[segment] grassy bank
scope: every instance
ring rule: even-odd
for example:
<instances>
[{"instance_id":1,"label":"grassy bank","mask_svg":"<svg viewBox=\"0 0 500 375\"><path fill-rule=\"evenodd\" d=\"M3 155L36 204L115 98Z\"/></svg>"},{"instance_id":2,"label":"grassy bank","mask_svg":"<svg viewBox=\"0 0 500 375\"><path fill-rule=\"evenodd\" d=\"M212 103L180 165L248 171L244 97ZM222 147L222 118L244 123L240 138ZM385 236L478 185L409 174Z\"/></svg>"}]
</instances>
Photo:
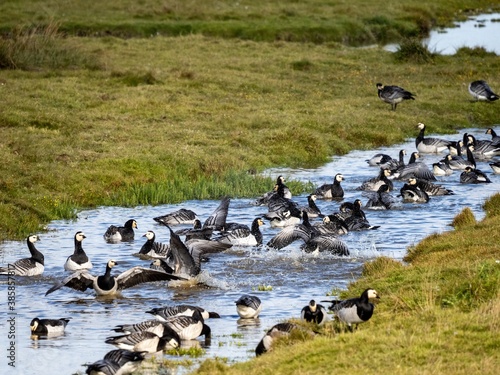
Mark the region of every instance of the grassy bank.
<instances>
[{"instance_id":1,"label":"grassy bank","mask_svg":"<svg viewBox=\"0 0 500 375\"><path fill-rule=\"evenodd\" d=\"M349 1L322 1L314 0L270 1L262 0L224 1L216 0L194 1L176 0L165 2L150 0L135 1L129 0L114 0L103 2L76 0L68 1L52 0L40 2L29 0L0 3L0 30L6 32L19 24L46 24L53 21L60 22L63 31L72 35L93 36L148 37L152 35L177 36L195 33L213 37L234 38L261 41L272 41L279 40L321 43L334 41L352 45L393 41L405 37L426 35L432 26L449 25L455 18L465 18L464 9L469 13L489 11L494 4L492 0L430 1L409 0L402 2L396 0L380 1L361 0Z\"/></svg>"},{"instance_id":2,"label":"grassy bank","mask_svg":"<svg viewBox=\"0 0 500 375\"><path fill-rule=\"evenodd\" d=\"M203 363L197 374L321 374L328 368L337 373L398 374L497 374L500 355L500 235L497 229L500 224L500 194L496 194L485 206L487 214L484 220L477 222L468 208L458 215L454 222L457 230L430 236L409 251L405 264L383 257L365 265L362 277L350 286L349 291L342 293L341 297L357 296L368 286L376 289L381 296L372 319L353 333L343 331L337 323L312 340L304 342L285 341L277 345L274 351L245 363L228 366L221 360L210 360Z\"/></svg>"}]
</instances>

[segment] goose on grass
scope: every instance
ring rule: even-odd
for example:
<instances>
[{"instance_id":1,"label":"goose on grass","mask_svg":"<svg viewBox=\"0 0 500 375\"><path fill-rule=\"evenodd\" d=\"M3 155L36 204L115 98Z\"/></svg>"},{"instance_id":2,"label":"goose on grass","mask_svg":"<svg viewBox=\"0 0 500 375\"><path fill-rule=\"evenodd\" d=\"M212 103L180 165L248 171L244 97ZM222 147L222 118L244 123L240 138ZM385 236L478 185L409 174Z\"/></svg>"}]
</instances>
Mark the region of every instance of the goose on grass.
<instances>
[{"instance_id":1,"label":"goose on grass","mask_svg":"<svg viewBox=\"0 0 500 375\"><path fill-rule=\"evenodd\" d=\"M500 96L494 93L491 88L486 81L482 80L477 80L470 83L468 87L468 90L472 97L477 101L483 101L492 102L498 100Z\"/></svg>"},{"instance_id":2,"label":"goose on grass","mask_svg":"<svg viewBox=\"0 0 500 375\"><path fill-rule=\"evenodd\" d=\"M327 311L323 305L319 304L318 305L314 299L309 302L309 304L303 307L301 311L301 319L307 321L305 322L310 322L318 324L322 324L328 320L328 315Z\"/></svg>"},{"instance_id":3,"label":"goose on grass","mask_svg":"<svg viewBox=\"0 0 500 375\"><path fill-rule=\"evenodd\" d=\"M372 316L374 311L374 304L370 300L380 298L376 290L369 288L364 290L360 297L343 300L325 300L320 302L327 302L331 304L328 309L334 313L339 320L347 325L351 332L353 323L357 329L358 324L368 321Z\"/></svg>"},{"instance_id":4,"label":"goose on grass","mask_svg":"<svg viewBox=\"0 0 500 375\"><path fill-rule=\"evenodd\" d=\"M393 111L395 111L398 104L406 100L415 100L415 94L412 93L399 86L393 85L387 85L385 86L381 83L377 83L376 86L378 90L378 97L384 102L390 104Z\"/></svg>"}]
</instances>

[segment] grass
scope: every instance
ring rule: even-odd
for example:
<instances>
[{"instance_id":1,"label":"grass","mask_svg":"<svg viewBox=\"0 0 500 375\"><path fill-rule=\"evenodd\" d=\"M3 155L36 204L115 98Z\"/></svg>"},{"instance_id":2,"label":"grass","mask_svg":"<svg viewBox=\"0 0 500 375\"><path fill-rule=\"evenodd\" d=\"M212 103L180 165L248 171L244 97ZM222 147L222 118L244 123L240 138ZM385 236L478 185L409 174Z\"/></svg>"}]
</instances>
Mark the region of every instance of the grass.
<instances>
[{"instance_id":1,"label":"grass","mask_svg":"<svg viewBox=\"0 0 500 375\"><path fill-rule=\"evenodd\" d=\"M321 43L336 42L354 45L398 40L402 37L425 36L432 26L448 26L456 18L465 18L468 14L498 8L491 0L431 1L408 0L403 3L397 0L379 1L360 0L345 2L309 0L303 1L285 1L248 0L234 1L206 0L202 2L191 0L175 0L164 2L149 0L136 1L126 0L103 2L78 0L66 1L49 0L41 3L30 0L0 3L0 31L8 32L19 24L45 25L51 22L60 22L62 31L71 35L90 36L147 37L160 35L167 36L178 36L196 34L220 38L234 38L259 41L273 41L277 40Z\"/></svg>"},{"instance_id":2,"label":"grass","mask_svg":"<svg viewBox=\"0 0 500 375\"><path fill-rule=\"evenodd\" d=\"M385 257L381 257L365 265L362 277L349 286L349 290L341 293L341 297L357 296L368 286L376 289L381 296L372 319L353 333L347 332L336 322L320 329L320 333L312 340L288 340L281 345L277 345L273 351L250 361L229 366L214 360L206 360L195 374L317 374L324 373L324 369L335 369L336 373L399 374L439 374L443 373L466 374L474 373L495 374L500 356L498 349L500 341L500 235L496 229L500 224L500 194L496 194L484 205L487 212L485 220L462 225L454 231L428 237L409 251L404 263Z\"/></svg>"}]
</instances>

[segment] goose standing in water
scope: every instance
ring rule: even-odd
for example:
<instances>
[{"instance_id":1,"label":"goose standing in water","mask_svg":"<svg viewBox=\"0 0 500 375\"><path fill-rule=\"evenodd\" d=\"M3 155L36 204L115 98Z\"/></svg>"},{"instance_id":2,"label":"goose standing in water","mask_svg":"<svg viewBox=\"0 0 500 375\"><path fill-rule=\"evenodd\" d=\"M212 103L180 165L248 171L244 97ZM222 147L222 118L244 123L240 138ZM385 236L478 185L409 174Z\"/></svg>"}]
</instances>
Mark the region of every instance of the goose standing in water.
<instances>
[{"instance_id":1,"label":"goose standing in water","mask_svg":"<svg viewBox=\"0 0 500 375\"><path fill-rule=\"evenodd\" d=\"M326 184L322 185L315 190L314 195L319 199L330 199L343 198L344 194L344 191L340 183L345 180L341 173L337 173L334 177L332 184Z\"/></svg>"},{"instance_id":2,"label":"goose standing in water","mask_svg":"<svg viewBox=\"0 0 500 375\"><path fill-rule=\"evenodd\" d=\"M440 153L448 149L452 142L444 139L432 137L425 137L425 133L426 127L424 123L418 123L417 127L420 129L419 133L415 140L415 144L418 152L423 153Z\"/></svg>"},{"instance_id":3,"label":"goose standing in water","mask_svg":"<svg viewBox=\"0 0 500 375\"><path fill-rule=\"evenodd\" d=\"M427 203L430 199L428 194L417 185L417 179L412 177L400 190L400 194L402 198L404 203Z\"/></svg>"},{"instance_id":4,"label":"goose standing in water","mask_svg":"<svg viewBox=\"0 0 500 375\"><path fill-rule=\"evenodd\" d=\"M156 270L140 267L134 267L116 276L111 276L111 269L119 263L113 260L108 260L104 275L96 276L91 275L87 270L79 270L56 284L45 293L45 296L59 289L64 286L83 292L90 288L93 289L98 296L111 296L119 294L121 290L146 282L178 280L182 279L181 277Z\"/></svg>"},{"instance_id":5,"label":"goose standing in water","mask_svg":"<svg viewBox=\"0 0 500 375\"><path fill-rule=\"evenodd\" d=\"M249 295L242 295L235 303L237 312L241 319L257 319L262 309L262 305L261 300L257 296Z\"/></svg>"},{"instance_id":6,"label":"goose standing in water","mask_svg":"<svg viewBox=\"0 0 500 375\"><path fill-rule=\"evenodd\" d=\"M240 226L232 230L225 231L218 237L214 239L217 241L223 243L230 244L234 246L258 246L262 245L263 236L259 226L264 225L263 219L259 217L254 219L251 225L251 228L245 225L244 226Z\"/></svg>"},{"instance_id":7,"label":"goose standing in water","mask_svg":"<svg viewBox=\"0 0 500 375\"><path fill-rule=\"evenodd\" d=\"M378 90L378 96L383 102L391 104L392 111L395 111L398 104L406 100L415 100L415 95L399 86L391 85L384 86L382 83L377 83L376 86Z\"/></svg>"},{"instance_id":8,"label":"goose standing in water","mask_svg":"<svg viewBox=\"0 0 500 375\"><path fill-rule=\"evenodd\" d=\"M135 219L130 219L122 226L115 226L113 225L109 226L103 236L106 241L109 242L132 241L134 240L134 229L138 229L137 223Z\"/></svg>"},{"instance_id":9,"label":"goose standing in water","mask_svg":"<svg viewBox=\"0 0 500 375\"><path fill-rule=\"evenodd\" d=\"M34 276L41 275L44 271L44 256L41 252L37 250L35 246L35 242L39 241L39 237L36 235L29 235L27 238L27 245L29 250L31 254L31 258L26 258L20 259L16 261L8 266L4 267L0 267L0 274L5 275L28 276Z\"/></svg>"},{"instance_id":10,"label":"goose standing in water","mask_svg":"<svg viewBox=\"0 0 500 375\"><path fill-rule=\"evenodd\" d=\"M77 231L74 237L74 253L68 257L64 265L64 269L67 271L71 271L86 270L91 269L93 266L87 255L83 249L82 244L83 241L86 237L82 231Z\"/></svg>"},{"instance_id":11,"label":"goose standing in water","mask_svg":"<svg viewBox=\"0 0 500 375\"><path fill-rule=\"evenodd\" d=\"M105 340L105 343L114 345L119 348L135 352L155 353L163 350L168 347L175 348L180 347L180 340L178 335L170 330L168 330L161 336L149 331L141 331L119 336L109 337Z\"/></svg>"}]
</instances>

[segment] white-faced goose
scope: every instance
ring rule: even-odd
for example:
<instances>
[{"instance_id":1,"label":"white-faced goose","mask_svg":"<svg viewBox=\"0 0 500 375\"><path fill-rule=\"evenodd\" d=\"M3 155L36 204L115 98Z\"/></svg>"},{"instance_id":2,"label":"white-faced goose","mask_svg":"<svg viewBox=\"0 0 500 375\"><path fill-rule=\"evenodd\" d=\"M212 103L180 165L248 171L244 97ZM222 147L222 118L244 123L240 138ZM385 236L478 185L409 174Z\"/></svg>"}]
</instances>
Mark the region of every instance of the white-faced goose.
<instances>
[{"instance_id":1,"label":"white-faced goose","mask_svg":"<svg viewBox=\"0 0 500 375\"><path fill-rule=\"evenodd\" d=\"M32 257L20 259L5 267L0 267L0 274L7 275L7 274L19 276L34 276L41 275L44 271L44 256L41 252L36 249L35 244L40 238L36 235L29 235L27 238L27 245Z\"/></svg>"}]
</instances>

